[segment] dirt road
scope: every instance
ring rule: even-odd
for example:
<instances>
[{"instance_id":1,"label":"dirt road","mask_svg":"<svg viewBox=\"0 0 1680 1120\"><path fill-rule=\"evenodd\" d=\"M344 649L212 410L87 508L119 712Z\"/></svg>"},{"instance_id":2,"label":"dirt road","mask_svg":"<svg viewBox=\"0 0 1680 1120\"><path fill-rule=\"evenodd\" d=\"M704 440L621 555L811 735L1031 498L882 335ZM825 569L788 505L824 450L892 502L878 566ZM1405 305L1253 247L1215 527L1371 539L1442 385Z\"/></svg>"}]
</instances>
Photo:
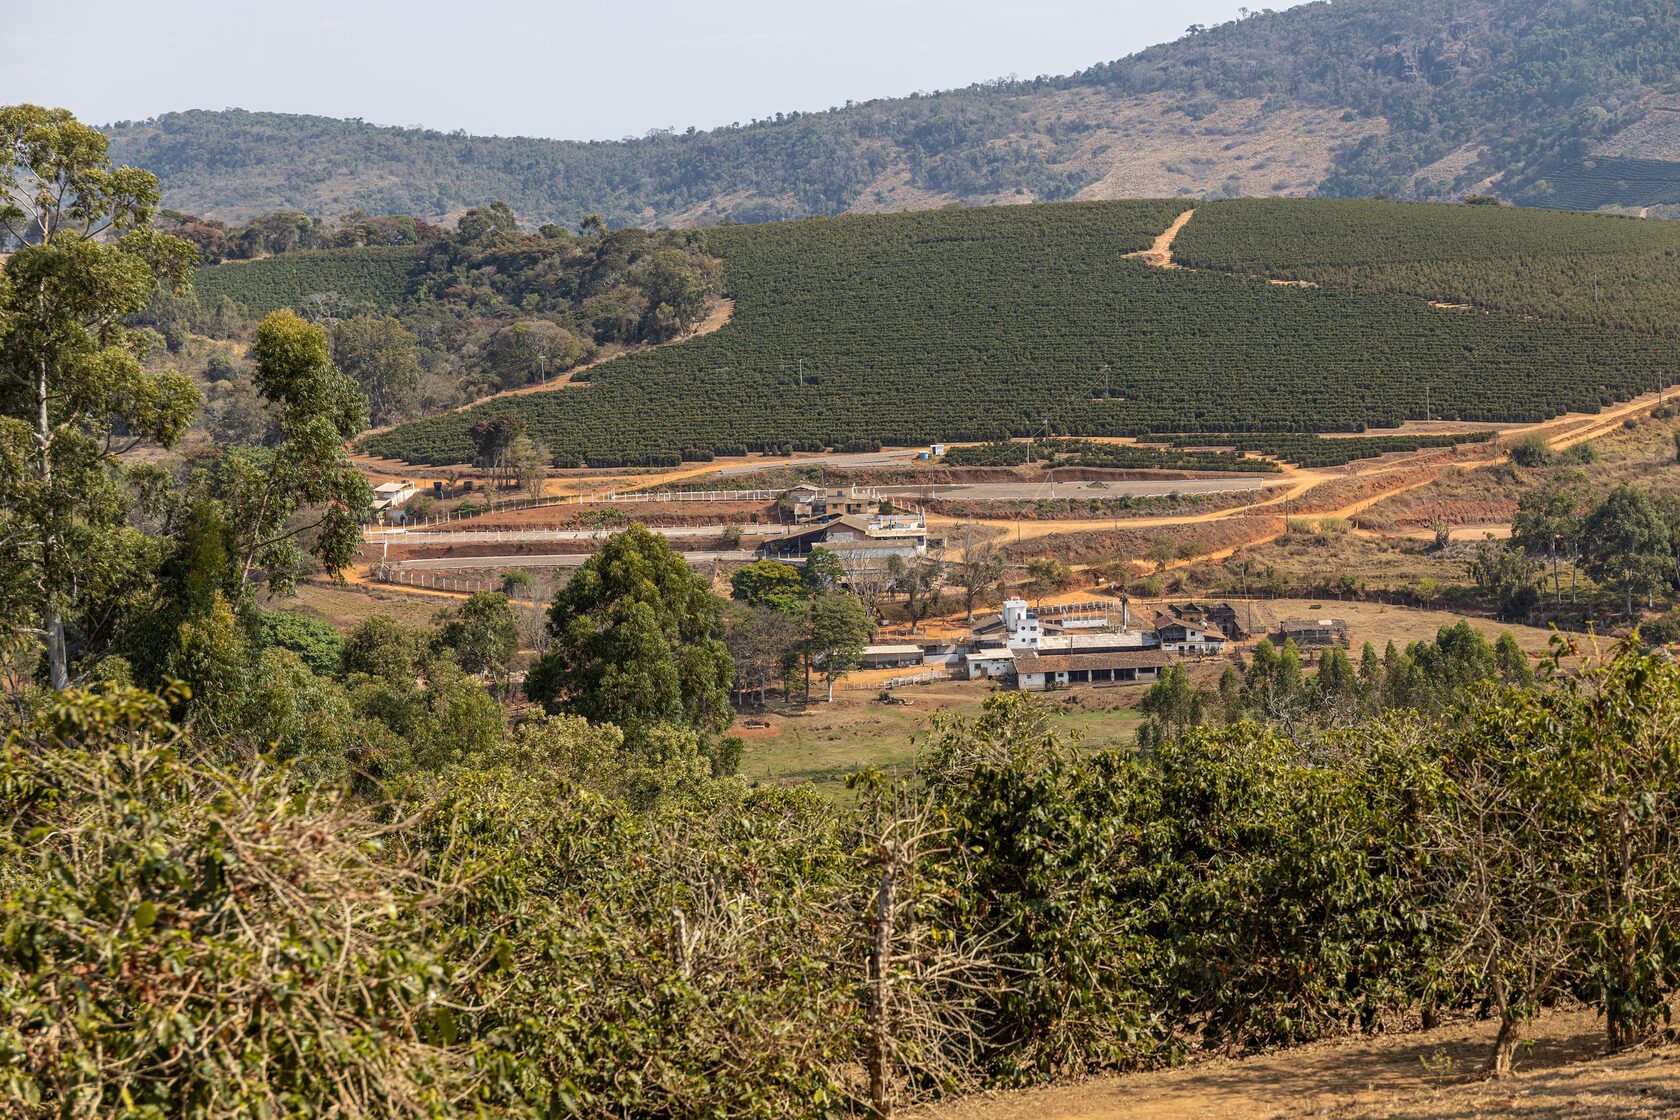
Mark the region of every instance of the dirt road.
<instances>
[{"instance_id":1,"label":"dirt road","mask_svg":"<svg viewBox=\"0 0 1680 1120\"><path fill-rule=\"evenodd\" d=\"M1680 1112L1680 1054L1672 1050L1641 1053L1611 1060L1599 1059L1603 1028L1590 1011L1553 1014L1536 1025L1534 1049L1522 1059L1516 1077L1497 1083L1482 1082L1474 1075L1493 1035L1493 1024L1468 1020L1426 1032L1331 1041L1245 1059L1205 1061L1178 1070L1102 1078L1074 1086L987 1095L908 1114L916 1120L1280 1120L1309 1117L1379 1120L1455 1120L1517 1116L1555 1120L1673 1116Z\"/></svg>"},{"instance_id":2,"label":"dirt road","mask_svg":"<svg viewBox=\"0 0 1680 1120\"><path fill-rule=\"evenodd\" d=\"M1196 210L1192 208L1181 213L1166 230L1154 240L1151 248L1126 255L1128 259L1138 259L1154 267L1166 269L1174 269L1180 267L1173 262L1171 251L1173 243L1178 235L1194 216Z\"/></svg>"}]
</instances>

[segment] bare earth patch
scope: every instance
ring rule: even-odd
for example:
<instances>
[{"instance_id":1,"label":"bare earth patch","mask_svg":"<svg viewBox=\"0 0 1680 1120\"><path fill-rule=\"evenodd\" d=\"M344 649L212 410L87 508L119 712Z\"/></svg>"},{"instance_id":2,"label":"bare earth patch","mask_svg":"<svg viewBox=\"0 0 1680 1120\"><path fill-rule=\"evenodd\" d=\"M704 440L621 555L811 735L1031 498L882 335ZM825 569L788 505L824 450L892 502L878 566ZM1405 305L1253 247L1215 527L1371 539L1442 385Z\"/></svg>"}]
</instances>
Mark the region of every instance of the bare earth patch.
<instances>
[{"instance_id":1,"label":"bare earth patch","mask_svg":"<svg viewBox=\"0 0 1680 1120\"><path fill-rule=\"evenodd\" d=\"M1280 1120L1305 1116L1343 1120L1479 1120L1484 1117L1520 1117L1549 1120L1674 1116L1680 1111L1680 1054L1671 1049L1600 1060L1603 1027L1591 1012L1553 1013L1535 1026L1534 1043L1511 1080L1483 1083L1474 1074L1493 1035L1493 1023L1465 1020L1428 1032L1335 1040L1244 1059L1211 1059L1176 1070L1102 1078L1079 1085L982 1096L913 1114L920 1120Z\"/></svg>"}]
</instances>

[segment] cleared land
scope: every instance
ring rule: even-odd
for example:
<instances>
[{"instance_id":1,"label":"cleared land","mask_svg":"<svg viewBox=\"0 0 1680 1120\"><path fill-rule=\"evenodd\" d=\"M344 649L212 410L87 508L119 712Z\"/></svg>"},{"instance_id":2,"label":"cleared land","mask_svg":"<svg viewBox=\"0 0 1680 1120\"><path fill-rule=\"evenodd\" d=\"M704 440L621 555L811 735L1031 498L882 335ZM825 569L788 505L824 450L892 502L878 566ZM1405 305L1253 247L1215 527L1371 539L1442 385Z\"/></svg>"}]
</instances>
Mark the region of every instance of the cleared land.
<instances>
[{"instance_id":1,"label":"cleared land","mask_svg":"<svg viewBox=\"0 0 1680 1120\"><path fill-rule=\"evenodd\" d=\"M919 1120L1286 1120L1307 1116L1333 1120L1470 1120L1519 1116L1532 1120L1624 1120L1675 1115L1680 1109L1680 1053L1670 1050L1639 1052L1612 1059L1602 1059L1602 1024L1591 1012L1550 1013L1536 1024L1533 1049L1520 1061L1517 1077L1504 1082L1481 1082L1473 1076L1493 1037L1494 1024L1467 1019L1430 1031L1317 1043L1245 1059L1212 1059L1169 1071L1096 1079L1083 1084L985 1096L911 1114Z\"/></svg>"}]
</instances>

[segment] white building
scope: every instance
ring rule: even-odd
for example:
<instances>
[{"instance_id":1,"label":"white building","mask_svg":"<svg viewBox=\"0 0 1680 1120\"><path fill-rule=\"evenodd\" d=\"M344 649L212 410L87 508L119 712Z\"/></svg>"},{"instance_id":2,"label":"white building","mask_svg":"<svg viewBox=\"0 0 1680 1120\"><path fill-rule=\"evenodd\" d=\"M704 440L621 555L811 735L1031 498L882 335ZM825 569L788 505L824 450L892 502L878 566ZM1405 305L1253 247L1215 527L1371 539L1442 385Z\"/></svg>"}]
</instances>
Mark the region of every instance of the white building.
<instances>
[{"instance_id":1,"label":"white building","mask_svg":"<svg viewBox=\"0 0 1680 1120\"><path fill-rule=\"evenodd\" d=\"M1175 657L1161 650L1078 654L1043 654L1030 651L1019 654L1016 659L1016 686L1023 691L1045 691L1055 688L1086 684L1151 683L1158 680L1161 670L1174 663Z\"/></svg>"}]
</instances>

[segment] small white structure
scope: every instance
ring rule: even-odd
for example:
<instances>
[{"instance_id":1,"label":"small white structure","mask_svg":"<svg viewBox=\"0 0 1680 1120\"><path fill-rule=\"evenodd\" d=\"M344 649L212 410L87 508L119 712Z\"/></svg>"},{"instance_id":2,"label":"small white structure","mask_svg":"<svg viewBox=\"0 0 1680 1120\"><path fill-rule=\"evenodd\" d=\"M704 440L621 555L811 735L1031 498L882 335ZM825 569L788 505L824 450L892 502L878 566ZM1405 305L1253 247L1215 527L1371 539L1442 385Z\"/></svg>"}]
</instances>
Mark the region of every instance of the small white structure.
<instances>
[{"instance_id":1,"label":"small white structure","mask_svg":"<svg viewBox=\"0 0 1680 1120\"><path fill-rule=\"evenodd\" d=\"M416 488L409 482L405 480L401 482L388 482L379 484L373 488L373 508L377 511L399 507L416 494Z\"/></svg>"},{"instance_id":2,"label":"small white structure","mask_svg":"<svg viewBox=\"0 0 1680 1120\"><path fill-rule=\"evenodd\" d=\"M972 651L966 655L967 675L969 680L990 679L1006 679L1015 675L1017 651L1006 647L994 647Z\"/></svg>"}]
</instances>

